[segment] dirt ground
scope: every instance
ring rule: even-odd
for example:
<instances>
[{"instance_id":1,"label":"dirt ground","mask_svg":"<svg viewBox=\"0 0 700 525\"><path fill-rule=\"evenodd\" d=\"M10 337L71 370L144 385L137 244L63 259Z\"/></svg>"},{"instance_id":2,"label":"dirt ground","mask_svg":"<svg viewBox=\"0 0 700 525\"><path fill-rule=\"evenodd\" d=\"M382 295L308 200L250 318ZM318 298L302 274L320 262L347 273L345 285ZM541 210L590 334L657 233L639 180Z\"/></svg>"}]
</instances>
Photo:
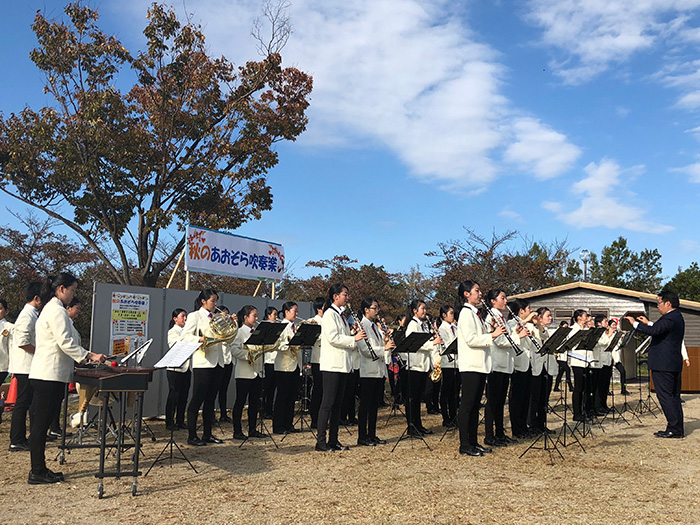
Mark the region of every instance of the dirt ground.
<instances>
[{"instance_id":1,"label":"dirt ground","mask_svg":"<svg viewBox=\"0 0 700 525\"><path fill-rule=\"evenodd\" d=\"M534 522L559 523L700 523L698 480L700 469L697 445L700 439L700 396L684 394L686 439L674 440L654 438L653 432L665 428L663 415L643 414L639 422L629 411L625 415L630 424L608 419L589 436L581 439L585 452L568 437L566 447L559 446L564 460L543 450L532 450L519 459L531 441L495 450L492 454L477 458L458 455L458 435L452 431L442 438L441 416L424 416L424 423L436 433L425 438L432 451L420 441L402 441L393 453L392 448L405 426L400 416L388 419L389 409L381 410L377 434L390 443L373 448L352 446L348 452L314 453L314 439L309 431L288 436L276 449L271 441L254 440L239 448L229 425L215 432L226 443L197 448L186 445L186 430L174 434L199 473L195 474L184 461L159 463L147 477L139 477L137 497L131 496L132 478L106 479L104 499L97 498L98 451L92 449L72 450L63 466L53 461L58 452L55 442L47 446L49 468L65 472L66 481L52 486L28 486L29 454L24 452L8 452L9 414L5 414L0 429L1 470L0 481L0 523L44 523L216 523L513 523ZM158 440L154 442L144 435L142 471L146 471L168 440L163 421L149 422ZM354 446L357 430L350 427L349 432L341 428L341 442ZM562 420L550 413L549 428L560 429ZM630 403L636 406L637 390L631 385ZM552 393L552 404L559 394Z\"/></svg>"}]
</instances>

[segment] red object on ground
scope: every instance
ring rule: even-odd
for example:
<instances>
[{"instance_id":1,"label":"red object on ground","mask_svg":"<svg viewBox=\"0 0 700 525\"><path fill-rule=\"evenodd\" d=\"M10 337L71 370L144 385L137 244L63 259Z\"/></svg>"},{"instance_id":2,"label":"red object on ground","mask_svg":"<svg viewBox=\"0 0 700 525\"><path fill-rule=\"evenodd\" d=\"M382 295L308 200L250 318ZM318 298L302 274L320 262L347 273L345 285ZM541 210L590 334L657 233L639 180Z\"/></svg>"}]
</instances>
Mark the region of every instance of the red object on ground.
<instances>
[{"instance_id":1,"label":"red object on ground","mask_svg":"<svg viewBox=\"0 0 700 525\"><path fill-rule=\"evenodd\" d=\"M8 408L8 405L12 406L16 403L17 397L17 378L13 377L10 383L7 399L5 401L5 407Z\"/></svg>"}]
</instances>

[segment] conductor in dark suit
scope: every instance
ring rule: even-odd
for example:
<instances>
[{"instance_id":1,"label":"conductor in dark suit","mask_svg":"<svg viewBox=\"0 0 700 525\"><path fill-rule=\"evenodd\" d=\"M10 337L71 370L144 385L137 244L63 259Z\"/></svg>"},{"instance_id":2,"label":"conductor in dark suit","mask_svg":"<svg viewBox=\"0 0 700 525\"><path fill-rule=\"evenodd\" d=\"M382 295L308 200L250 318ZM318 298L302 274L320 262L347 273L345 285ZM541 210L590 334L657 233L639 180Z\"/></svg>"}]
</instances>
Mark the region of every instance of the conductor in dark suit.
<instances>
[{"instance_id":1,"label":"conductor in dark suit","mask_svg":"<svg viewBox=\"0 0 700 525\"><path fill-rule=\"evenodd\" d=\"M681 391L681 375L683 364L681 353L681 347L684 336L685 326L684 320L679 310L679 298L675 292L662 291L657 298L657 307L662 316L656 321L652 323L646 317L640 316L636 320L628 316L627 319L639 333L652 336L648 358L648 367L651 372L658 399L667 421L667 427L665 431L656 432L655 436L663 438L680 438L684 437L683 414L680 395Z\"/></svg>"}]
</instances>

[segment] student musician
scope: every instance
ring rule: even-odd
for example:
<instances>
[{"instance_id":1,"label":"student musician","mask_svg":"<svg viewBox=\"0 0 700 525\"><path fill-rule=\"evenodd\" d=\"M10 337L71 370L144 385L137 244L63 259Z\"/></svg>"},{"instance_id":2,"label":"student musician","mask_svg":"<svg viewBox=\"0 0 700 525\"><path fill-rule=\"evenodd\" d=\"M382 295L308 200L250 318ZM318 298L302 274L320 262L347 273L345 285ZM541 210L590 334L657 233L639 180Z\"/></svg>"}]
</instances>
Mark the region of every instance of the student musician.
<instances>
[{"instance_id":1,"label":"student musician","mask_svg":"<svg viewBox=\"0 0 700 525\"><path fill-rule=\"evenodd\" d=\"M405 409L409 435L420 437L434 433L422 425L421 416L421 402L427 380L431 369L441 362L438 348L442 341L438 336L435 340L428 340L417 352L409 354L400 354L407 366L403 369L404 374L402 381L404 391ZM408 306L406 319L410 319L406 326L406 338L415 332L429 333L430 330L426 323L427 319L427 311L425 302L415 298Z\"/></svg>"},{"instance_id":2,"label":"student musician","mask_svg":"<svg viewBox=\"0 0 700 525\"><path fill-rule=\"evenodd\" d=\"M611 353L604 350L609 346L614 330L609 325L606 316L598 315L594 319L595 327L603 327L607 331L600 337L593 350L594 361L591 365L591 370L594 375L594 379L592 383L593 409L595 415L602 416L608 414L607 398L610 386L610 382L612 377L612 357Z\"/></svg>"},{"instance_id":3,"label":"student musician","mask_svg":"<svg viewBox=\"0 0 700 525\"><path fill-rule=\"evenodd\" d=\"M14 325L7 320L6 317L8 309L6 300L4 298L0 298L0 385L4 382L8 375L9 363L9 352L10 342Z\"/></svg>"},{"instance_id":4,"label":"student musician","mask_svg":"<svg viewBox=\"0 0 700 525\"><path fill-rule=\"evenodd\" d=\"M319 337L312 347L310 360L313 382L312 392L310 405L311 429L317 429L318 414L322 398L323 391L322 376L319 365L320 359L321 338ZM317 297L313 303L313 307L317 314L312 318L311 322L320 325L322 320L326 299L323 297Z\"/></svg>"},{"instance_id":5,"label":"student musician","mask_svg":"<svg viewBox=\"0 0 700 525\"><path fill-rule=\"evenodd\" d=\"M395 347L395 343L385 336L376 323L379 312L379 305L376 299L370 297L363 300L360 306L360 310L363 314L361 326L363 331L367 334L367 341L369 345L362 343L356 345L360 355L359 381L360 385L360 401L358 417L358 445L365 446L373 446L386 443L386 441L378 438L376 432L377 413L380 401L383 397L384 385L387 375L387 368L384 361L385 350L391 350ZM374 359L369 347L374 351Z\"/></svg>"},{"instance_id":6,"label":"student musician","mask_svg":"<svg viewBox=\"0 0 700 525\"><path fill-rule=\"evenodd\" d=\"M528 421L531 428L538 432L554 433L546 426L547 409L549 401L549 396L552 386L553 376L557 376L558 368L558 362L553 354L541 355L534 351L531 356L532 378L532 383ZM532 320L532 325L526 325L539 342L541 348L549 337L547 326L552 323L552 315L550 310L544 306L537 310L537 314Z\"/></svg>"},{"instance_id":7,"label":"student musician","mask_svg":"<svg viewBox=\"0 0 700 525\"><path fill-rule=\"evenodd\" d=\"M215 417L215 402L220 386L224 368L224 356L223 343L216 343L205 348L201 347L193 353L191 363L193 376L192 381L192 395L187 409L188 443L194 446L202 446L208 444L220 444L224 442L212 435L212 428ZM180 340L204 343L207 337L214 338L214 334L210 327L210 322L214 315L218 302L218 294L212 289L205 289L196 297L194 305L194 311L187 315L186 321ZM197 421L200 408L202 408L203 434L201 440L197 435Z\"/></svg>"},{"instance_id":8,"label":"student musician","mask_svg":"<svg viewBox=\"0 0 700 525\"><path fill-rule=\"evenodd\" d=\"M31 468L28 479L28 484L51 484L64 480L63 473L50 471L46 466L45 451L47 435L51 422L55 420L60 410L66 385L72 381L74 364L86 361L101 363L105 361L105 355L89 352L77 344L73 336L73 327L65 307L75 296L78 283L76 278L68 273L62 273L55 277L48 277L41 287L41 300L44 307L36 322L36 346L29 373L29 379L34 393L31 408L30 452L31 456Z\"/></svg>"},{"instance_id":9,"label":"student musician","mask_svg":"<svg viewBox=\"0 0 700 525\"><path fill-rule=\"evenodd\" d=\"M492 369L488 377L486 388L487 403L485 411L485 435L484 443L491 446L505 446L509 443L514 443L518 441L506 436L504 426L504 408L507 395L510 377L514 370L515 350L510 342L504 335L493 340L491 346ZM485 302L488 307L486 314L487 325L498 326L506 324L502 311L506 310L507 298L505 291L498 289L493 289L488 292ZM507 328L508 333L515 344L519 344L520 340L515 331Z\"/></svg>"},{"instance_id":10,"label":"student musician","mask_svg":"<svg viewBox=\"0 0 700 525\"><path fill-rule=\"evenodd\" d=\"M493 340L505 333L505 327L498 325L491 333L478 308L482 302L482 296L478 282L466 280L459 283L454 309L458 327L458 363L462 384L462 397L458 414L458 421L460 442L459 453L471 456L482 456L491 450L478 444L477 435L479 419L479 408L487 377L492 368L491 351Z\"/></svg>"},{"instance_id":11,"label":"student musician","mask_svg":"<svg viewBox=\"0 0 700 525\"><path fill-rule=\"evenodd\" d=\"M9 373L16 377L17 387L17 399L12 412L9 451L29 451L29 442L26 435L26 419L33 397L33 390L29 380L29 373L36 343L35 336L35 325L42 305L40 296L42 283L35 280L28 285L26 293L26 303L16 319L9 354Z\"/></svg>"},{"instance_id":12,"label":"student musician","mask_svg":"<svg viewBox=\"0 0 700 525\"><path fill-rule=\"evenodd\" d=\"M395 383L392 389L392 393L394 400L394 405L404 404L403 393L403 387L401 382L402 372L398 356L392 354L392 367L395 372L393 375L395 379ZM398 346L405 338L405 332L407 319L405 314L399 314L396 318L394 324L396 327L392 333L392 338ZM390 376L390 385L391 383L391 374Z\"/></svg>"},{"instance_id":13,"label":"student musician","mask_svg":"<svg viewBox=\"0 0 700 525\"><path fill-rule=\"evenodd\" d=\"M251 364L248 360L249 352L244 343L248 340L258 321L258 309L251 305L246 305L237 313L239 329L235 339L230 345L232 356L236 361L235 374L236 397L233 409L233 425L234 431L233 438L243 440L247 438L261 438L266 436L256 429L259 402L262 390L262 371L264 363L261 355ZM248 437L243 433L241 421L243 409L247 399L248 403Z\"/></svg>"},{"instance_id":14,"label":"student musician","mask_svg":"<svg viewBox=\"0 0 700 525\"><path fill-rule=\"evenodd\" d=\"M301 348L289 346L289 342L296 333L295 323L298 313L298 304L290 301L283 304L282 308L283 322L287 325L281 334L279 340L279 345L274 365L277 394L275 398L273 417L273 432L277 434L295 433L301 431L293 426L294 411L299 385Z\"/></svg>"},{"instance_id":15,"label":"student musician","mask_svg":"<svg viewBox=\"0 0 700 525\"><path fill-rule=\"evenodd\" d=\"M356 342L367 338L367 335L358 324L358 331L353 335L343 312L349 300L348 287L340 283L332 285L329 289L326 307L322 320L320 369L323 376L323 396L319 413L317 439L315 450L321 452L349 450L338 441L338 434L341 406L343 400L345 385L352 371L352 352L355 348Z\"/></svg>"},{"instance_id":16,"label":"student musician","mask_svg":"<svg viewBox=\"0 0 700 525\"><path fill-rule=\"evenodd\" d=\"M620 379L621 395L630 395L630 392L626 388L626 371L622 359L621 339L620 341L612 351L611 354L614 366L618 371ZM609 325L615 330L620 330L618 319L612 317L609 321Z\"/></svg>"},{"instance_id":17,"label":"student musician","mask_svg":"<svg viewBox=\"0 0 700 525\"><path fill-rule=\"evenodd\" d=\"M566 374L566 381L569 391L573 392L574 388L571 379L571 371L566 354L554 354L557 360L558 370L553 391L556 392L561 392L560 385L563 374ZM563 327L568 328L570 324L566 321L560 321L559 328Z\"/></svg>"},{"instance_id":18,"label":"student musician","mask_svg":"<svg viewBox=\"0 0 700 525\"><path fill-rule=\"evenodd\" d=\"M572 397L573 421L581 422L593 412L591 396L586 394L589 393L590 382L587 377L587 362L578 359L570 358L570 365L573 371L574 379L574 387ZM590 316L585 310L577 309L573 314L569 338L579 331L587 328L589 323ZM592 352L588 351L577 351L577 353L583 354L588 358L592 358Z\"/></svg>"},{"instance_id":19,"label":"student musician","mask_svg":"<svg viewBox=\"0 0 700 525\"><path fill-rule=\"evenodd\" d=\"M457 355L453 354L451 359L446 355L441 356L442 379L442 383L440 395L440 405L442 416L442 424L446 427L456 427L456 421L460 387L459 370L457 364ZM447 349L457 337L457 326L455 323L455 312L453 306L445 305L440 308L439 317L437 321L438 332L444 343L445 349Z\"/></svg>"},{"instance_id":20,"label":"student musician","mask_svg":"<svg viewBox=\"0 0 700 525\"><path fill-rule=\"evenodd\" d=\"M263 395L263 401L261 413L261 417L268 419L272 419L273 406L276 390L276 386L274 370L274 364L276 357L276 351L264 353ZM264 321L271 322L278 322L278 310L272 306L268 306L264 312Z\"/></svg>"},{"instance_id":21,"label":"student musician","mask_svg":"<svg viewBox=\"0 0 700 525\"><path fill-rule=\"evenodd\" d=\"M519 344L522 354L514 356L514 368L511 378L511 382L508 400L511 426L513 436L518 439L529 437L534 431L529 430L527 421L531 394L532 382L531 362L532 356L536 353L536 349L530 337L524 336L520 338ZM509 307L513 312L526 326L535 327L531 322L536 313L531 311L528 300L523 299L516 299L511 301ZM515 333L519 325L517 319L511 316L507 323L511 333Z\"/></svg>"},{"instance_id":22,"label":"student musician","mask_svg":"<svg viewBox=\"0 0 700 525\"><path fill-rule=\"evenodd\" d=\"M181 367L175 368L168 368L166 373L169 387L168 395L166 403L165 416L166 429L171 430L185 429L188 428L185 422L185 414L191 381L190 358ZM167 338L168 347L170 348L180 340L187 318L187 312L183 309L177 308L172 311Z\"/></svg>"}]
</instances>

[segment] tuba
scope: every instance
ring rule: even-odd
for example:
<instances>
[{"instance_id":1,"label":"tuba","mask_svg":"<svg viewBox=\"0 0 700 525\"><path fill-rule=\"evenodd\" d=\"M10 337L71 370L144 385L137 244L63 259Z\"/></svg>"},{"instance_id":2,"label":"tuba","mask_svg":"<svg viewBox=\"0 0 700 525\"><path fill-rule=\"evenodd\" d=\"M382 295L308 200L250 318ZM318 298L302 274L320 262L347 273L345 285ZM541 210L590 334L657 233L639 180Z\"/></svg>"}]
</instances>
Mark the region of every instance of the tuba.
<instances>
[{"instance_id":1,"label":"tuba","mask_svg":"<svg viewBox=\"0 0 700 525\"><path fill-rule=\"evenodd\" d=\"M200 336L204 337L205 339L200 349L203 353L210 347L217 344L231 341L236 337L238 330L237 322L230 316L220 310L212 316L209 322L209 327L212 333L214 333L215 337L209 337L205 336L200 332Z\"/></svg>"}]
</instances>

